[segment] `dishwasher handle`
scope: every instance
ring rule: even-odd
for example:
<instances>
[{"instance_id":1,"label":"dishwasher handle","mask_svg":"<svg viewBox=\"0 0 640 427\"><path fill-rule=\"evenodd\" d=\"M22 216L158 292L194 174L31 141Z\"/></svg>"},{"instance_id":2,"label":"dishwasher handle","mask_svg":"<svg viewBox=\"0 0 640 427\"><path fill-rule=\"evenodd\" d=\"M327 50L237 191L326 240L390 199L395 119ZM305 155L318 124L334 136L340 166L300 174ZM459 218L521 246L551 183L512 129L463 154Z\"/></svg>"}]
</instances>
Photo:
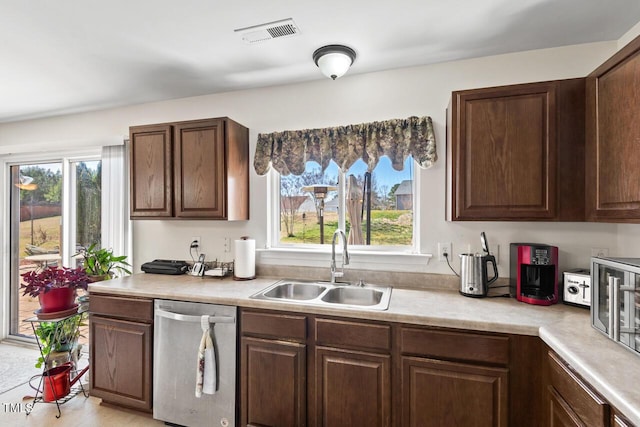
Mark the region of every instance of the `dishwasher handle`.
<instances>
[{"instance_id":1,"label":"dishwasher handle","mask_svg":"<svg viewBox=\"0 0 640 427\"><path fill-rule=\"evenodd\" d=\"M157 308L155 311L155 315L169 319L180 321L196 323L201 323L202 316L196 315L188 315L171 312L163 309ZM235 317L231 316L214 316L209 316L209 323L235 323Z\"/></svg>"}]
</instances>

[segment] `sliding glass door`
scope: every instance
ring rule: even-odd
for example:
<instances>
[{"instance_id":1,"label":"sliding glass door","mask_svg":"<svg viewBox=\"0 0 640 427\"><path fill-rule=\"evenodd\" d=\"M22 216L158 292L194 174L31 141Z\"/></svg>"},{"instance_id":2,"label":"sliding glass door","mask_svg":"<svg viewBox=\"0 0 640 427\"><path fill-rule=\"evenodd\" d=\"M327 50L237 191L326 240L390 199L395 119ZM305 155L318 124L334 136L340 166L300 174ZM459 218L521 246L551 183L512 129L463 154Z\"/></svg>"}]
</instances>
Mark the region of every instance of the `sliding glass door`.
<instances>
[{"instance_id":1,"label":"sliding glass door","mask_svg":"<svg viewBox=\"0 0 640 427\"><path fill-rule=\"evenodd\" d=\"M101 245L101 162L98 156L93 158L73 159L63 159L58 161L21 163L9 165L9 200L10 280L9 335L16 337L30 337L32 333L31 327L23 321L34 313L39 307L38 299L22 295L20 289L22 273L59 265L75 267L77 262L74 256L80 247L85 247L91 244Z\"/></svg>"}]
</instances>

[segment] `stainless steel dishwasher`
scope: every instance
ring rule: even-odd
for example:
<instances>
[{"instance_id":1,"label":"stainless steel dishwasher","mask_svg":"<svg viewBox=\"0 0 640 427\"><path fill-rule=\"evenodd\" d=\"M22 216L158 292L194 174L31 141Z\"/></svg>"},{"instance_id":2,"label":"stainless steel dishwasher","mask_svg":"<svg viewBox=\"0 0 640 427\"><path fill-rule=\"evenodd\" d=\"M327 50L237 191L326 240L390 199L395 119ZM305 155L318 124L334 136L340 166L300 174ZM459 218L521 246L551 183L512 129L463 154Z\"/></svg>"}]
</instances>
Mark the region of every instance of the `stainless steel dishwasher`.
<instances>
[{"instance_id":1,"label":"stainless steel dishwasher","mask_svg":"<svg viewBox=\"0 0 640 427\"><path fill-rule=\"evenodd\" d=\"M166 300L155 300L153 397L153 418L170 423L188 426L209 426L234 427L236 412L236 323L237 307L229 306ZM196 381L199 361L198 352L203 334L202 326L203 316L208 316L209 334L212 339L214 354L215 393L196 396Z\"/></svg>"}]
</instances>

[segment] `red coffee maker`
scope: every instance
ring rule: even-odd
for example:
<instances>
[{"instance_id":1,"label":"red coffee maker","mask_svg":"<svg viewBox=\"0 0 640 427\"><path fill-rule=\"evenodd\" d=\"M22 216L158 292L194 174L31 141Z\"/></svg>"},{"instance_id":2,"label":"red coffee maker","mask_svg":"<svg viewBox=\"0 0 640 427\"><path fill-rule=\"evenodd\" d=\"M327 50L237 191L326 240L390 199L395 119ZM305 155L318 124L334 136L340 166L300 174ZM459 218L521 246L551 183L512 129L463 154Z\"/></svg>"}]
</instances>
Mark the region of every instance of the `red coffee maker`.
<instances>
[{"instance_id":1,"label":"red coffee maker","mask_svg":"<svg viewBox=\"0 0 640 427\"><path fill-rule=\"evenodd\" d=\"M558 261L558 250L556 246L534 243L510 243L510 296L516 297L518 301L538 305L551 305L558 302L558 282L559 278Z\"/></svg>"}]
</instances>

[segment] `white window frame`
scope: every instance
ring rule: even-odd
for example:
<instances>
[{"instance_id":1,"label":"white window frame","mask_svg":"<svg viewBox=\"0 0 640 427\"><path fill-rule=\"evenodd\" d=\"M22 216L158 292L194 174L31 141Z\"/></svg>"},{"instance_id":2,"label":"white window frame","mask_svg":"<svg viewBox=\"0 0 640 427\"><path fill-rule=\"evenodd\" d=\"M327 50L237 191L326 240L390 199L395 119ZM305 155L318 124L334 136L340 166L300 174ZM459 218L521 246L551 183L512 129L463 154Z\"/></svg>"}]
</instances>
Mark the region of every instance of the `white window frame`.
<instances>
[{"instance_id":1,"label":"white window frame","mask_svg":"<svg viewBox=\"0 0 640 427\"><path fill-rule=\"evenodd\" d=\"M432 255L420 252L421 245L420 238L421 217L420 212L420 201L421 169L415 166L413 176L413 246L350 246L351 262L349 268L371 270L400 271L427 272L426 267ZM279 227L280 215L280 174L272 169L268 172L267 191L267 200L268 206L267 219L268 225L266 249L258 249L260 263L270 265L328 267L331 253L331 245L309 244L288 244L279 242L280 231ZM344 204L345 180L346 174L340 170L339 189L339 215L344 216ZM338 220L343 222L343 217Z\"/></svg>"},{"instance_id":2,"label":"white window frame","mask_svg":"<svg viewBox=\"0 0 640 427\"><path fill-rule=\"evenodd\" d=\"M0 229L0 240L2 244L2 256L0 260L1 271L0 280L0 307L2 315L0 317L0 340L6 339L9 335L10 325L9 311L10 307L10 269L11 255L9 238L10 234L10 215L5 214L10 211L10 193L7 189L10 166L28 163L51 163L58 162L62 163L63 179L63 193L62 208L63 230L67 230L62 237L62 265L71 266L71 257L75 252L75 246L71 248L72 236L75 232L76 215L70 215L70 210L73 202L70 198L73 192L69 191L75 183L75 174L71 174L71 162L102 160L102 146L95 146L87 148L76 148L72 150L60 150L43 153L32 153L8 154L0 155L0 204L5 215L0 215L2 222ZM11 336L12 340L29 342L33 340ZM105 220L105 210L103 205L103 223Z\"/></svg>"}]
</instances>

